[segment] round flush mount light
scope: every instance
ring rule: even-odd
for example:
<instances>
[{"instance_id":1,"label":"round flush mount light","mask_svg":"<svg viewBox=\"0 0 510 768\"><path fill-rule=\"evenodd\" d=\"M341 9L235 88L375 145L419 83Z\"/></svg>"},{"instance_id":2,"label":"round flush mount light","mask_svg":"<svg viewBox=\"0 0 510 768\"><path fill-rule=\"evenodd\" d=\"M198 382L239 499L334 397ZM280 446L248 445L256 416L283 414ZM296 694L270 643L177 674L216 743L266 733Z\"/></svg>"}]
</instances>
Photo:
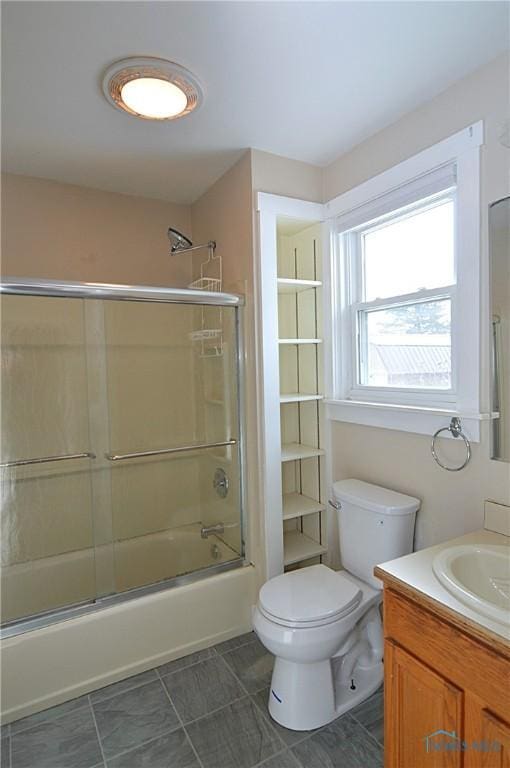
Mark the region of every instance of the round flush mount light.
<instances>
[{"instance_id":1,"label":"round flush mount light","mask_svg":"<svg viewBox=\"0 0 510 768\"><path fill-rule=\"evenodd\" d=\"M116 62L107 69L103 78L103 91L108 101L114 106L134 116L149 120L173 120L189 114L200 105L203 95L199 82L188 70L172 62L157 58L146 57L125 59Z\"/></svg>"}]
</instances>

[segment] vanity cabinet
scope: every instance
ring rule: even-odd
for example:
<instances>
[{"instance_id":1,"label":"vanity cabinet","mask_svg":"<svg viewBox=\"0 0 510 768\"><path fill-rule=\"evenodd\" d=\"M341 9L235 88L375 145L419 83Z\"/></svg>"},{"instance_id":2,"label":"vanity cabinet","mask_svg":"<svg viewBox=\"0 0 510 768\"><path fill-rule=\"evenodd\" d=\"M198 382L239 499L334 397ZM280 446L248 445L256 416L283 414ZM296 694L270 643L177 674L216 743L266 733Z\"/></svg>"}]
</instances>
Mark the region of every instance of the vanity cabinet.
<instances>
[{"instance_id":1,"label":"vanity cabinet","mask_svg":"<svg viewBox=\"0 0 510 768\"><path fill-rule=\"evenodd\" d=\"M460 615L430 600L422 600L420 594L386 579L384 571L377 569L376 574L385 581L384 598L385 665L385 768L510 768L510 645L504 639L466 620Z\"/></svg>"}]
</instances>

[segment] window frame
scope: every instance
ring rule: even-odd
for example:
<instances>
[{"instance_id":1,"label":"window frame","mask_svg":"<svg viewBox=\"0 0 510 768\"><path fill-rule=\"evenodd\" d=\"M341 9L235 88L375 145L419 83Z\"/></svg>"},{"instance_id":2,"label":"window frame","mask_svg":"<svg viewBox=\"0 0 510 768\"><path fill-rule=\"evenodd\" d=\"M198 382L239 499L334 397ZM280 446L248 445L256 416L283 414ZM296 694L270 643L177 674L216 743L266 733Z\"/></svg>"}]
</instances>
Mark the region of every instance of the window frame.
<instances>
[{"instance_id":1,"label":"window frame","mask_svg":"<svg viewBox=\"0 0 510 768\"><path fill-rule=\"evenodd\" d=\"M479 121L383 172L325 204L330 236L330 264L325 280L328 289L325 293L326 322L330 329L326 359L327 394L325 402L328 419L430 435L448 423L451 416L461 416L464 431L474 443L480 440L480 421L490 419L490 413L481 411L480 383L481 379L481 338L486 329L480 314L482 258L480 236L480 148L483 143L483 121ZM447 168L454 169L455 189L455 218L456 286L451 288L452 304L452 369L458 371L450 398L441 390L440 396L432 399L429 391L408 392L397 389L398 399L388 400L386 387L384 393L370 392L370 396L359 399L359 394L353 386L353 365L350 340L353 318L349 311L350 287L345 279L348 254L338 235L385 214L395 201L394 210L413 204L418 199L417 188L423 187L422 199L450 188L453 184L434 189L435 176L443 174ZM365 207L368 215L362 218ZM433 183L427 187L429 177Z\"/></svg>"}]
</instances>

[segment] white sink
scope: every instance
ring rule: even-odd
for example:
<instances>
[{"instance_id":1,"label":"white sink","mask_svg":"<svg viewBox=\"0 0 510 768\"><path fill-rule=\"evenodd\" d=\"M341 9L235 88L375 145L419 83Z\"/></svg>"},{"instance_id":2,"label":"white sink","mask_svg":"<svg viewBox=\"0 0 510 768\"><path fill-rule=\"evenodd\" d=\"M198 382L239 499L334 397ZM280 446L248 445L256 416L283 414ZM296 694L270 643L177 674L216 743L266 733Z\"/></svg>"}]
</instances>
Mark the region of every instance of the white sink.
<instances>
[{"instance_id":1,"label":"white sink","mask_svg":"<svg viewBox=\"0 0 510 768\"><path fill-rule=\"evenodd\" d=\"M443 586L455 597L473 610L502 624L510 627L510 547L503 545L477 545L465 544L444 549L435 557L432 564L434 573Z\"/></svg>"}]
</instances>

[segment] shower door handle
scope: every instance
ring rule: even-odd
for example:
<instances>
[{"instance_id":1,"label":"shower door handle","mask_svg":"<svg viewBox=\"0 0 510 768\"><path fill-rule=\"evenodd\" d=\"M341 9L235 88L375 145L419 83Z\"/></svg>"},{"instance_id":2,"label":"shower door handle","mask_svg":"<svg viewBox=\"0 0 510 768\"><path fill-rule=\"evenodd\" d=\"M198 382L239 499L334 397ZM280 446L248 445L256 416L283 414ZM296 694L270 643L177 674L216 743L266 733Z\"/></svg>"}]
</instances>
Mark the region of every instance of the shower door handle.
<instances>
[{"instance_id":1,"label":"shower door handle","mask_svg":"<svg viewBox=\"0 0 510 768\"><path fill-rule=\"evenodd\" d=\"M91 452L83 452L81 453L67 454L25 459L16 460L8 462L0 463L0 467L3 468L29 465L53 462L86 458L95 459L96 455Z\"/></svg>"},{"instance_id":2,"label":"shower door handle","mask_svg":"<svg viewBox=\"0 0 510 768\"><path fill-rule=\"evenodd\" d=\"M145 451L121 454L105 454L106 459L113 462L123 460L155 456L199 450L202 450L217 447L231 446L236 444L238 440L232 439L229 440L217 442L182 446L173 448L158 449Z\"/></svg>"}]
</instances>

